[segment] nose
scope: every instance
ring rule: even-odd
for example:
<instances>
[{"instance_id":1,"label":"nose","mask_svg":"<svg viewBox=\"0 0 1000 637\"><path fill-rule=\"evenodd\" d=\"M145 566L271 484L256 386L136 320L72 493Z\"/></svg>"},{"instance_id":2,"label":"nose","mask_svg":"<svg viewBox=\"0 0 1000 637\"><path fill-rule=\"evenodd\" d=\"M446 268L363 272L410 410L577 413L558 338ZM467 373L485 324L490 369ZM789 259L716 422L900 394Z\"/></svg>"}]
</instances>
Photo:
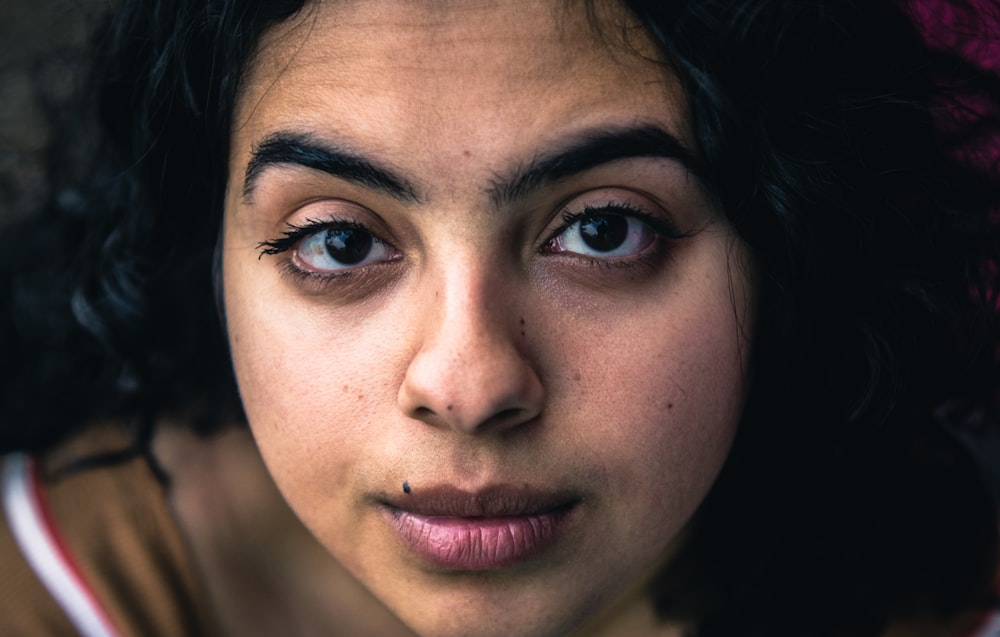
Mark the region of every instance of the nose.
<instances>
[{"instance_id":1,"label":"nose","mask_svg":"<svg viewBox=\"0 0 1000 637\"><path fill-rule=\"evenodd\" d=\"M420 342L416 353L410 361L398 395L399 408L409 417L436 426L467 434L497 433L515 428L531 421L542 412L545 399L543 386L535 367L526 355L523 319L515 309L518 305L513 293L505 291L503 283L485 274L466 271L448 276L436 295L424 295L436 300L425 305L420 327Z\"/></svg>"}]
</instances>

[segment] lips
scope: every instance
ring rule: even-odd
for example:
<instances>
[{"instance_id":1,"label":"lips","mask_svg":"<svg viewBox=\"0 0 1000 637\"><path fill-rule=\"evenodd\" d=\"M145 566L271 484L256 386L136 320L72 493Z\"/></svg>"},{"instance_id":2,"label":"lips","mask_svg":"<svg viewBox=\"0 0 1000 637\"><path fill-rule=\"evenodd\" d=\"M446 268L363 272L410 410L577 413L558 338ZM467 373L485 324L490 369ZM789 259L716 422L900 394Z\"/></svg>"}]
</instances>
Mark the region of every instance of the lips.
<instances>
[{"instance_id":1,"label":"lips","mask_svg":"<svg viewBox=\"0 0 1000 637\"><path fill-rule=\"evenodd\" d=\"M497 486L471 493L448 487L416 488L409 494L401 494L382 500L383 509L390 525L406 547L422 559L440 569L465 571L500 569L527 560L552 546L563 533L580 498L569 494L501 486Z\"/></svg>"}]
</instances>

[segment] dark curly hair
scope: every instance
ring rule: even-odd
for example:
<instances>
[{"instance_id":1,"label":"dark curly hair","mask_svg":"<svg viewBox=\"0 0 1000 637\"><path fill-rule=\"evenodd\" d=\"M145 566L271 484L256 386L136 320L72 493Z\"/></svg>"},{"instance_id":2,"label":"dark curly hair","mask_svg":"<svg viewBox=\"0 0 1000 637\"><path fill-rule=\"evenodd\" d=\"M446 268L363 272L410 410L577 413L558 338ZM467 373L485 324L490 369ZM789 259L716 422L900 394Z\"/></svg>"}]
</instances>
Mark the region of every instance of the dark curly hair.
<instances>
[{"instance_id":1,"label":"dark curly hair","mask_svg":"<svg viewBox=\"0 0 1000 637\"><path fill-rule=\"evenodd\" d=\"M987 602L997 556L995 504L952 426L970 414L990 420L997 385L996 342L986 301L997 296L986 274L998 244L988 213L1000 204L997 170L981 171L957 161L953 149L979 120L949 127L960 107L950 96L970 88L1000 100L998 79L977 74L960 58L924 45L901 4L872 0L677 0L660 2L626 1L683 84L704 178L753 256L758 295L750 396L732 457L696 518L686 548L659 578L653 593L662 615L692 620L700 637L877 635L893 620L924 612L945 617ZM213 257L219 231L233 105L261 32L300 10L305 0L146 0L122 3L97 39L94 112L98 132L76 140L93 153L51 195L42 211L5 227L0 238L0 345L5 363L0 381L0 450L42 450L102 419L130 422L140 444L164 415L180 416L206 434L241 415L213 290Z\"/></svg>"}]
</instances>

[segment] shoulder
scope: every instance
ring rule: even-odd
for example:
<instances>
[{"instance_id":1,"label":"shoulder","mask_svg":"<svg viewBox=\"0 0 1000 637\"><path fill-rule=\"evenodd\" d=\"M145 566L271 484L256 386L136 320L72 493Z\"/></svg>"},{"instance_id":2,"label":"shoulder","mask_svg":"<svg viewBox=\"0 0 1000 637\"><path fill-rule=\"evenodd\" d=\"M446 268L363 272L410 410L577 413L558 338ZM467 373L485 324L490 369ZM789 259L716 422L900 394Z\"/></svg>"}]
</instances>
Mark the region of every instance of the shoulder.
<instances>
[{"instance_id":1,"label":"shoulder","mask_svg":"<svg viewBox=\"0 0 1000 637\"><path fill-rule=\"evenodd\" d=\"M5 575L0 580L0 633L18 635L51 635L55 637L77 635L73 625L37 577L12 529L14 524L23 523L26 516L20 513L25 503L21 491L24 485L16 476L23 473L22 457L8 456L2 460L2 487L4 506L0 519L0 570Z\"/></svg>"},{"instance_id":2,"label":"shoulder","mask_svg":"<svg viewBox=\"0 0 1000 637\"><path fill-rule=\"evenodd\" d=\"M0 568L6 575L0 583L0 634L76 635L85 625L100 626L91 634L120 636L137 635L171 636L211 634L199 579L166 502L166 495L145 460L139 457L68 470L72 461L121 448L122 436L100 432L75 441L41 460L18 453L4 458L0 482L4 511L0 523Z\"/></svg>"}]
</instances>

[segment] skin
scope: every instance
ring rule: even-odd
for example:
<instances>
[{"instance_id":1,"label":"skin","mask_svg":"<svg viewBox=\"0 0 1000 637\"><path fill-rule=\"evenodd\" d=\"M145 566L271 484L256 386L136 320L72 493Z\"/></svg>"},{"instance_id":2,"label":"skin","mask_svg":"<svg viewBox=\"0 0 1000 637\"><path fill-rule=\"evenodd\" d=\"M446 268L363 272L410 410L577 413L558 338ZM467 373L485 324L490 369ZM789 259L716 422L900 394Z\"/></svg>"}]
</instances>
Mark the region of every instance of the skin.
<instances>
[{"instance_id":1,"label":"skin","mask_svg":"<svg viewBox=\"0 0 1000 637\"><path fill-rule=\"evenodd\" d=\"M169 503L196 561L215 622L213 635L248 637L348 635L352 637L413 637L412 633L363 587L309 534L282 499L264 467L254 442L246 428L238 425L208 439L175 422L164 422L158 427L154 447L158 462L170 475Z\"/></svg>"},{"instance_id":2,"label":"skin","mask_svg":"<svg viewBox=\"0 0 1000 637\"><path fill-rule=\"evenodd\" d=\"M709 490L726 458L739 420L745 391L752 299L744 249L697 179L678 159L646 156L622 158L528 187L510 201L491 197L491 188L538 159L579 143L588 133L654 125L691 147L682 94L638 29L613 7L598 8L599 33L576 3L376 2L321 3L265 34L236 106L223 241L224 296L233 360L251 429L270 473L293 510L326 548L405 623L421 635L672 634L673 626L655 624L643 589L649 576L668 560L677 538ZM539 553L499 569L443 569L409 550L376 502L401 495L404 481L415 491L445 484L469 493L498 484L574 494L576 504L555 543ZM249 193L244 180L255 149L278 131L306 135L389 168L413 187L407 200L349 179L293 164L268 164L255 173ZM324 277L325 260L299 245L267 255L260 246L298 225L345 220L382 239L371 261ZM663 237L635 218L628 224L640 247L620 257L585 252L577 227L564 228L564 213L622 203L676 227L684 238Z\"/></svg>"}]
</instances>

